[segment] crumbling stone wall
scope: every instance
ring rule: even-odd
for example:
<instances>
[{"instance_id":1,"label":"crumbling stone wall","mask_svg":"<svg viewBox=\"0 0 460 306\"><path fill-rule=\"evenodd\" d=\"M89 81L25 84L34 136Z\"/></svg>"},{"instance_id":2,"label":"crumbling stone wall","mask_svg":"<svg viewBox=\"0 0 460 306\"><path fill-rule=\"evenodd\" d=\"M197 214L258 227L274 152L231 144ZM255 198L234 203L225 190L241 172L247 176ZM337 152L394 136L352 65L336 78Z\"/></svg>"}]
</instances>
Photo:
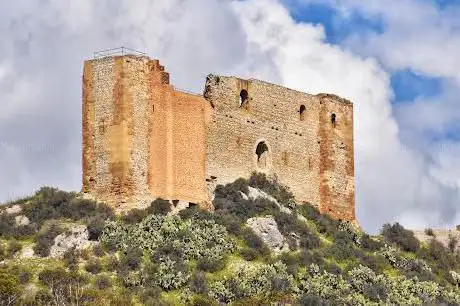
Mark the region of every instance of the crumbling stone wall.
<instances>
[{"instance_id":1,"label":"crumbling stone wall","mask_svg":"<svg viewBox=\"0 0 460 306\"><path fill-rule=\"evenodd\" d=\"M242 80L234 77L208 76L204 95L214 107L211 121L207 128L206 146L207 150L206 173L208 184L223 184L231 182L240 177L247 177L254 171L263 172L278 178L280 182L289 186L300 201L305 201L317 206L322 212L326 212L337 218L348 220L354 220L353 125L353 111L351 102L332 95L311 95L289 89L257 80ZM263 156L264 160L261 164L257 152L257 146L262 143L269 149ZM332 123L333 113L335 118Z\"/></svg>"},{"instance_id":2,"label":"crumbling stone wall","mask_svg":"<svg viewBox=\"0 0 460 306\"><path fill-rule=\"evenodd\" d=\"M229 183L240 177L248 177L253 171L266 172L290 187L299 201L306 201L318 206L320 210L339 219L354 220L353 109L351 102L332 95L311 95L261 81L210 75L206 81L204 96L185 93L177 90L169 84L169 75L157 60L152 60L147 57L117 56L85 62L83 81L83 190L121 210L144 206L156 197L200 203L209 209L213 190L217 184Z\"/></svg>"}]
</instances>

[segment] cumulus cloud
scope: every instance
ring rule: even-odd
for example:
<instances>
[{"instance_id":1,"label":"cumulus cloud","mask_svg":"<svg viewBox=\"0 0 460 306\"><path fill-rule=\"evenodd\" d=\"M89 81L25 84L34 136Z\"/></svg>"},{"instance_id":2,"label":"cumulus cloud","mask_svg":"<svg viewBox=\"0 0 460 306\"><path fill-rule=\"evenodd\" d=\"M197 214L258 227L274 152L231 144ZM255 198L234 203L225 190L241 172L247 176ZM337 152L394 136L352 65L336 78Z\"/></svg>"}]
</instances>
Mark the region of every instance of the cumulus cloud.
<instances>
[{"instance_id":1,"label":"cumulus cloud","mask_svg":"<svg viewBox=\"0 0 460 306\"><path fill-rule=\"evenodd\" d=\"M72 190L80 190L81 128L81 77L82 61L95 50L124 45L146 52L153 57L159 58L171 73L173 83L178 87L201 91L206 73L229 74L260 78L312 93L333 92L355 101L355 134L357 213L360 222L367 230L375 231L385 222L403 220L409 227L453 223L454 203L458 195L452 174L446 174L446 164L429 162L416 148L405 145L401 140L400 123L395 119L391 101L393 96L387 66L404 66L396 60L383 62L384 55L373 52L359 53L350 48L326 43L324 29L320 26L294 21L286 7L276 0L225 1L221 0L142 0L134 2L124 0L95 2L90 0L72 1L51 0L45 1L29 1L27 6L19 4L6 4L7 9L0 12L0 33L6 46L0 50L0 98L6 106L0 117L0 201L28 193L42 185L53 185ZM451 159L439 155L438 161ZM405 110L401 109L399 117L405 116ZM429 71L435 69L429 66L422 69ZM446 70L445 74L454 75L453 71Z\"/></svg>"}]
</instances>

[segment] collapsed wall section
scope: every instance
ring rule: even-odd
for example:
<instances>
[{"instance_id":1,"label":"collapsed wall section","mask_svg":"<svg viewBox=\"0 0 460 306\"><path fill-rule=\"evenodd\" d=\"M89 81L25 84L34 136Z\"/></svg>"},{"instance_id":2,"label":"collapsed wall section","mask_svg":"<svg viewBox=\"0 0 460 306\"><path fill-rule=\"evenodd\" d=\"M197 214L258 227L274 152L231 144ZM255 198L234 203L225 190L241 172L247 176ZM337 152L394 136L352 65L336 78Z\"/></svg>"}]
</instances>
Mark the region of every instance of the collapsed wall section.
<instances>
[{"instance_id":1,"label":"collapsed wall section","mask_svg":"<svg viewBox=\"0 0 460 306\"><path fill-rule=\"evenodd\" d=\"M354 189L352 104L335 96L327 95L311 95L257 80L244 80L232 77L212 76L208 77L205 89L205 96L213 107L212 119L206 128L206 177L209 190L217 185L232 182L240 177L249 177L253 171L263 172L276 178L282 183L290 187L298 201L308 202L318 207L322 212L326 212L339 219L354 220ZM334 124L331 120L333 113L335 117Z\"/></svg>"}]
</instances>

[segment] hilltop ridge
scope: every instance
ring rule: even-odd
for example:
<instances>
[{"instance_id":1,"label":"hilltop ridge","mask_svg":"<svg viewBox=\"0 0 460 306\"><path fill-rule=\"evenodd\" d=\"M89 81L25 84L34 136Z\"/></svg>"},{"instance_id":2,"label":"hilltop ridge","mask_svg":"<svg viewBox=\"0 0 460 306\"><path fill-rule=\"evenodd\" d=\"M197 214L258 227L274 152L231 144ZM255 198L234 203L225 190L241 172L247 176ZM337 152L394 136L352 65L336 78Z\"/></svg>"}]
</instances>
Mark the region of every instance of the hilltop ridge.
<instances>
[{"instance_id":1,"label":"hilltop ridge","mask_svg":"<svg viewBox=\"0 0 460 306\"><path fill-rule=\"evenodd\" d=\"M170 201L158 199L145 209L134 209L122 215L115 214L109 206L81 198L78 193L70 193L47 187L42 188L32 196L9 204L0 214L0 300L8 305L107 305L239 305L276 303L284 305L460 305L459 280L460 262L455 237L446 247L433 236L431 240L420 242L413 233L397 223L384 225L379 236L370 236L351 223L334 220L307 203L299 206L288 187L278 184L262 174L254 174L249 180L239 179L232 183L216 187L213 213L192 206L178 211Z\"/></svg>"}]
</instances>

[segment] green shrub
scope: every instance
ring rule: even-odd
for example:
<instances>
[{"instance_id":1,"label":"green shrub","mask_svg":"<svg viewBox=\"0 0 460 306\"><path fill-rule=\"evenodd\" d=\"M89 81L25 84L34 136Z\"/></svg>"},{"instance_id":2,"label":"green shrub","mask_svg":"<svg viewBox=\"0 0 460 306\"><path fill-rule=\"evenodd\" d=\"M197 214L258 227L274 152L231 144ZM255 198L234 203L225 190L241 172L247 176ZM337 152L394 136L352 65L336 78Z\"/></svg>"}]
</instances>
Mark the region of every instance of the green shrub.
<instances>
[{"instance_id":1,"label":"green shrub","mask_svg":"<svg viewBox=\"0 0 460 306\"><path fill-rule=\"evenodd\" d=\"M151 286L142 290L140 296L139 294L140 300L140 302L144 305L150 305L155 306L168 305L163 303L161 300L161 295L162 289L157 286Z\"/></svg>"},{"instance_id":2,"label":"green shrub","mask_svg":"<svg viewBox=\"0 0 460 306\"><path fill-rule=\"evenodd\" d=\"M262 241L262 239L257 236L252 229L248 228L245 228L243 232L243 238L246 242L247 246L257 251L260 256L266 256L270 255L270 250L266 244Z\"/></svg>"},{"instance_id":3,"label":"green shrub","mask_svg":"<svg viewBox=\"0 0 460 306\"><path fill-rule=\"evenodd\" d=\"M157 285L161 287L166 290L171 290L180 288L188 282L190 277L188 266L181 261L174 261L166 257L162 262L158 264L154 276Z\"/></svg>"},{"instance_id":4,"label":"green shrub","mask_svg":"<svg viewBox=\"0 0 460 306\"><path fill-rule=\"evenodd\" d=\"M18 280L16 276L11 274L7 270L2 268L0 271L0 303L4 303L4 305L15 305L15 302L19 297L21 293Z\"/></svg>"},{"instance_id":5,"label":"green shrub","mask_svg":"<svg viewBox=\"0 0 460 306\"><path fill-rule=\"evenodd\" d=\"M93 246L92 250L94 255L97 257L103 257L105 254L103 247L99 244L98 244L94 246Z\"/></svg>"},{"instance_id":6,"label":"green shrub","mask_svg":"<svg viewBox=\"0 0 460 306\"><path fill-rule=\"evenodd\" d=\"M205 273L201 272L195 272L190 279L189 286L192 292L194 292L200 294L207 294L208 290L207 282L206 278Z\"/></svg>"},{"instance_id":7,"label":"green shrub","mask_svg":"<svg viewBox=\"0 0 460 306\"><path fill-rule=\"evenodd\" d=\"M104 228L106 219L102 216L95 216L89 218L87 224L88 231L89 235L89 240L92 241L98 241L100 236L101 236Z\"/></svg>"},{"instance_id":8,"label":"green shrub","mask_svg":"<svg viewBox=\"0 0 460 306\"><path fill-rule=\"evenodd\" d=\"M257 259L259 255L259 253L257 250L250 248L246 247L240 250L240 254L244 259L248 261L252 261Z\"/></svg>"},{"instance_id":9,"label":"green shrub","mask_svg":"<svg viewBox=\"0 0 460 306\"><path fill-rule=\"evenodd\" d=\"M142 259L143 253L141 252L143 251L138 248L131 248L126 251L126 253L121 256L120 261L120 266L121 270L135 270L139 269Z\"/></svg>"},{"instance_id":10,"label":"green shrub","mask_svg":"<svg viewBox=\"0 0 460 306\"><path fill-rule=\"evenodd\" d=\"M140 248L146 251L150 256L154 256L159 248L173 248L181 251L181 255L182 259L198 259L203 257L212 258L219 258L233 251L235 247L234 241L229 236L224 227L216 223L212 220L200 220L195 218L183 220L178 216L168 216L166 217L154 214L147 217L136 225L127 225L120 222L108 221L100 240L104 243L113 243L120 249L125 251L129 249Z\"/></svg>"},{"instance_id":11,"label":"green shrub","mask_svg":"<svg viewBox=\"0 0 460 306\"><path fill-rule=\"evenodd\" d=\"M110 279L106 276L98 276L95 281L96 288L97 288L100 290L104 290L111 287L112 285Z\"/></svg>"},{"instance_id":12,"label":"green shrub","mask_svg":"<svg viewBox=\"0 0 460 306\"><path fill-rule=\"evenodd\" d=\"M112 271L116 271L121 269L121 266L119 261L116 256L110 256L107 260L106 266L106 270L112 272Z\"/></svg>"},{"instance_id":13,"label":"green shrub","mask_svg":"<svg viewBox=\"0 0 460 306\"><path fill-rule=\"evenodd\" d=\"M194 306L218 306L219 304L212 298L206 295L202 294L197 294L199 295L194 295L192 301L191 305Z\"/></svg>"},{"instance_id":14,"label":"green shrub","mask_svg":"<svg viewBox=\"0 0 460 306\"><path fill-rule=\"evenodd\" d=\"M99 274L102 270L102 265L99 259L90 259L85 265L84 267L87 272L94 274Z\"/></svg>"},{"instance_id":15,"label":"green shrub","mask_svg":"<svg viewBox=\"0 0 460 306\"><path fill-rule=\"evenodd\" d=\"M225 267L226 262L224 258L200 258L198 261L197 268L200 270L208 272L215 272L221 270Z\"/></svg>"},{"instance_id":16,"label":"green shrub","mask_svg":"<svg viewBox=\"0 0 460 306\"><path fill-rule=\"evenodd\" d=\"M122 220L126 223L130 224L134 224L139 222L147 216L148 214L147 210L143 210L135 208L133 209L132 209L126 214L122 216Z\"/></svg>"},{"instance_id":17,"label":"green shrub","mask_svg":"<svg viewBox=\"0 0 460 306\"><path fill-rule=\"evenodd\" d=\"M400 247L402 250L410 252L415 252L419 249L420 245L419 241L415 237L413 232L409 230L406 230L403 226L398 223L392 225L388 224L384 224L381 231L382 236L384 236L386 240Z\"/></svg>"},{"instance_id":18,"label":"green shrub","mask_svg":"<svg viewBox=\"0 0 460 306\"><path fill-rule=\"evenodd\" d=\"M35 254L39 255L41 257L45 257L49 256L50 250L52 246L54 243L54 238L63 232L63 229L56 223L52 223L49 228L42 233L37 237L36 243L33 249Z\"/></svg>"},{"instance_id":19,"label":"green shrub","mask_svg":"<svg viewBox=\"0 0 460 306\"><path fill-rule=\"evenodd\" d=\"M15 240L10 240L8 243L7 251L8 257L12 257L22 249L22 244Z\"/></svg>"},{"instance_id":20,"label":"green shrub","mask_svg":"<svg viewBox=\"0 0 460 306\"><path fill-rule=\"evenodd\" d=\"M266 174L253 172L249 180L249 186L259 189L271 195L281 204L288 207L293 207L294 203L294 195L287 186L281 184L274 178L268 178Z\"/></svg>"},{"instance_id":21,"label":"green shrub","mask_svg":"<svg viewBox=\"0 0 460 306\"><path fill-rule=\"evenodd\" d=\"M424 229L426 230L424 231L427 236L435 237L435 234L432 228L426 228L428 229Z\"/></svg>"},{"instance_id":22,"label":"green shrub","mask_svg":"<svg viewBox=\"0 0 460 306\"><path fill-rule=\"evenodd\" d=\"M299 300L299 304L302 306L327 306L331 304L326 300L318 296L309 294L305 294L301 296Z\"/></svg>"},{"instance_id":23,"label":"green shrub","mask_svg":"<svg viewBox=\"0 0 460 306\"><path fill-rule=\"evenodd\" d=\"M77 304L82 297L83 292L79 291L75 293L74 288L82 288L88 283L88 279L82 275L78 273L74 272L67 272L61 268L57 268L55 269L46 269L40 272L38 276L39 281L44 285L51 289L51 296L53 301L58 301L65 305L69 304L73 305Z\"/></svg>"},{"instance_id":24,"label":"green shrub","mask_svg":"<svg viewBox=\"0 0 460 306\"><path fill-rule=\"evenodd\" d=\"M369 235L365 233L361 236L361 244L360 244L363 249L374 252L380 250L384 245L383 243L379 241L374 239Z\"/></svg>"},{"instance_id":25,"label":"green shrub","mask_svg":"<svg viewBox=\"0 0 460 306\"><path fill-rule=\"evenodd\" d=\"M157 199L152 202L151 205L147 210L149 214L153 214L166 215L171 211L171 204L168 200L164 200L160 198L161 199Z\"/></svg>"},{"instance_id":26,"label":"green shrub","mask_svg":"<svg viewBox=\"0 0 460 306\"><path fill-rule=\"evenodd\" d=\"M21 285L22 284L28 284L32 277L31 272L22 270L23 271L20 271L18 275L18 279Z\"/></svg>"},{"instance_id":27,"label":"green shrub","mask_svg":"<svg viewBox=\"0 0 460 306\"><path fill-rule=\"evenodd\" d=\"M63 255L63 262L66 267L73 271L76 271L78 268L79 259L79 255L78 251L76 251L75 247L73 247L66 251Z\"/></svg>"}]
</instances>

